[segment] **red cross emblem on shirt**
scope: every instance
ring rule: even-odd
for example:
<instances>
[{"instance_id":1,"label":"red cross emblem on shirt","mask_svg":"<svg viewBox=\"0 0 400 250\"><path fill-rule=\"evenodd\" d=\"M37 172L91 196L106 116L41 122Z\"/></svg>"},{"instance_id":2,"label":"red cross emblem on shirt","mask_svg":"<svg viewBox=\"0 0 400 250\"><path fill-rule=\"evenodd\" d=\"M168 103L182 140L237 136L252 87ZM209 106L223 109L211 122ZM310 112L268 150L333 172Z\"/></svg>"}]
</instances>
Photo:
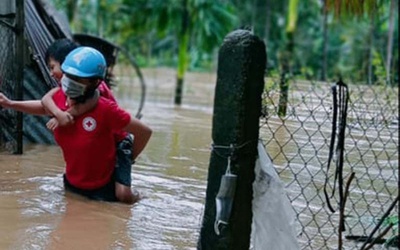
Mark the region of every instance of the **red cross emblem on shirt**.
<instances>
[{"instance_id":1,"label":"red cross emblem on shirt","mask_svg":"<svg viewBox=\"0 0 400 250\"><path fill-rule=\"evenodd\" d=\"M83 120L82 124L84 129L89 132L94 130L95 129L97 124L95 119L91 117L85 117Z\"/></svg>"}]
</instances>

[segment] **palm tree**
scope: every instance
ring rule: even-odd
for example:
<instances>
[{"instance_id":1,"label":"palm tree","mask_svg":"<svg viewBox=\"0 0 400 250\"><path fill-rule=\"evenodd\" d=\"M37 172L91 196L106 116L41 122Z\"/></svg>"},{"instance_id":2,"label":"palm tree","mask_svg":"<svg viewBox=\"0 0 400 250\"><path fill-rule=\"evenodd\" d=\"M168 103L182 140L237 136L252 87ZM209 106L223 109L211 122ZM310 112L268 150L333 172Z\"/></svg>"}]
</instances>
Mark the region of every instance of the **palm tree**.
<instances>
[{"instance_id":1,"label":"palm tree","mask_svg":"<svg viewBox=\"0 0 400 250\"><path fill-rule=\"evenodd\" d=\"M327 0L327 4L326 6L328 10L329 11L333 11L338 18L342 15L351 15L349 16L358 15L362 15L366 13L370 14L374 14L376 12L377 8L376 8L378 0L362 0L364 1L356 0Z\"/></svg>"},{"instance_id":2,"label":"palm tree","mask_svg":"<svg viewBox=\"0 0 400 250\"><path fill-rule=\"evenodd\" d=\"M395 5L395 1L393 0L391 0L390 9L389 23L388 36L387 48L386 67L386 79L387 83L390 83L391 81L391 66L392 58L393 44L394 24L394 20L395 12L397 9Z\"/></svg>"},{"instance_id":3,"label":"palm tree","mask_svg":"<svg viewBox=\"0 0 400 250\"><path fill-rule=\"evenodd\" d=\"M156 31L156 37L160 40L172 37L177 53L177 71L174 103L179 106L182 102L182 94L184 86L184 79L189 63L189 51L195 47L205 52L209 52L216 48L222 41L225 35L232 30L236 22L236 17L233 13L234 8L228 1L220 0L215 1L199 0L163 0L165 1L151 0L146 1L140 0L123 0L125 16L130 16L132 17L125 21L123 30L128 30L136 34L131 33L128 37L140 34L148 33L152 31Z\"/></svg>"},{"instance_id":4,"label":"palm tree","mask_svg":"<svg viewBox=\"0 0 400 250\"><path fill-rule=\"evenodd\" d=\"M371 83L372 81L372 51L374 43L375 19L380 6L382 6L383 1L371 0L360 1L358 0L327 0L327 8L329 11L333 11L338 18L342 15L362 15L367 14L371 16L370 32L369 41L368 64L368 82ZM394 23L394 13L397 8L394 0L390 0L390 5L389 24L387 44L386 63L385 67L386 69L386 82L389 83L391 82L391 69L392 57L393 45Z\"/></svg>"},{"instance_id":5,"label":"palm tree","mask_svg":"<svg viewBox=\"0 0 400 250\"><path fill-rule=\"evenodd\" d=\"M322 68L321 79L322 81L326 81L327 77L328 63L327 63L328 39L328 24L327 26L328 20L328 14L326 4L327 6L327 0L323 0L323 61Z\"/></svg>"},{"instance_id":6,"label":"palm tree","mask_svg":"<svg viewBox=\"0 0 400 250\"><path fill-rule=\"evenodd\" d=\"M282 54L281 59L281 64L282 70L281 68L280 85L280 95L278 107L278 115L281 117L285 117L287 110L287 105L289 88L288 75L291 71L291 67L294 50L294 34L296 29L297 23L298 6L299 0L289 0L289 6L287 14L287 18L286 31L287 42L285 50Z\"/></svg>"},{"instance_id":7,"label":"palm tree","mask_svg":"<svg viewBox=\"0 0 400 250\"><path fill-rule=\"evenodd\" d=\"M176 34L178 46L178 56L177 75L174 104L179 105L182 103L182 95L184 83L184 77L188 67L190 45L196 46L202 50L208 52L212 50L222 42L224 36L231 30L237 20L233 14L233 8L230 4L223 1L188 0L181 0L182 2L180 14L180 19L178 25L178 33Z\"/></svg>"},{"instance_id":8,"label":"palm tree","mask_svg":"<svg viewBox=\"0 0 400 250\"><path fill-rule=\"evenodd\" d=\"M70 25L73 25L74 21L74 19L76 11L78 4L78 2L73 0L67 0L65 3L66 7L66 11L67 17L70 22Z\"/></svg>"}]
</instances>

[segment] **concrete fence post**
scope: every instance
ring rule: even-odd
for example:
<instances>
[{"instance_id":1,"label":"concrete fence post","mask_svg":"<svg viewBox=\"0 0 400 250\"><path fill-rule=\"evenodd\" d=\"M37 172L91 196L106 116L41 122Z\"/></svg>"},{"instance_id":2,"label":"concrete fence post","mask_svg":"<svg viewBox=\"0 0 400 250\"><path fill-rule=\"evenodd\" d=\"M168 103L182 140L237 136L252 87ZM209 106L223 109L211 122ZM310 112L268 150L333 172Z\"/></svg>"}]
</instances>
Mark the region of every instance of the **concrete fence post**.
<instances>
[{"instance_id":1,"label":"concrete fence post","mask_svg":"<svg viewBox=\"0 0 400 250\"><path fill-rule=\"evenodd\" d=\"M240 29L232 32L226 36L219 51L218 60L217 81L215 93L212 134L213 146L210 158L205 206L201 230L198 242L198 249L211 250L221 249L238 250L249 250L252 218L252 201L253 195L252 184L255 178L254 174L255 162L257 155L257 144L259 136L259 121L262 103L262 94L264 86L264 77L266 66L266 52L264 42L249 31ZM222 223L216 224L216 215Z\"/></svg>"}]
</instances>

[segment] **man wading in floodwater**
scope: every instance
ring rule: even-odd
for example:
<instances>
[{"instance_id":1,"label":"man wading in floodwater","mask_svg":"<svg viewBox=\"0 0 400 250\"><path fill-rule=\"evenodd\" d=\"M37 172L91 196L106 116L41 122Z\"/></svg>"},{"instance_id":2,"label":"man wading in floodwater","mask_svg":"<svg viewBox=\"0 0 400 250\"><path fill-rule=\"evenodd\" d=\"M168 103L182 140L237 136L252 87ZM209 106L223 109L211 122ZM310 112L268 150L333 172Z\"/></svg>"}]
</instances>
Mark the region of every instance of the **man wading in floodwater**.
<instances>
[{"instance_id":1,"label":"man wading in floodwater","mask_svg":"<svg viewBox=\"0 0 400 250\"><path fill-rule=\"evenodd\" d=\"M53 99L57 107L63 111L67 110L71 107L95 98L97 100L93 109L81 115L74 117L74 123L67 126L59 126L54 129L54 136L57 143L61 147L66 165L66 171L64 177L64 181L66 189L92 199L110 201L118 201L131 204L139 200L140 196L131 192L131 162L125 162L116 167L115 131L123 130L132 134L134 138L132 156L133 160L140 154L147 144L152 132L150 128L136 118L132 118L130 114L118 107L116 103L99 95L98 88L106 73L106 63L103 55L98 51L89 47L79 47L68 54L61 67L64 75L61 81L62 88L53 94ZM32 105L28 100L26 104L20 102L17 110L34 114L47 114L43 105ZM13 102L0 93L0 105L6 107L13 108ZM131 148L128 144L126 149Z\"/></svg>"}]
</instances>

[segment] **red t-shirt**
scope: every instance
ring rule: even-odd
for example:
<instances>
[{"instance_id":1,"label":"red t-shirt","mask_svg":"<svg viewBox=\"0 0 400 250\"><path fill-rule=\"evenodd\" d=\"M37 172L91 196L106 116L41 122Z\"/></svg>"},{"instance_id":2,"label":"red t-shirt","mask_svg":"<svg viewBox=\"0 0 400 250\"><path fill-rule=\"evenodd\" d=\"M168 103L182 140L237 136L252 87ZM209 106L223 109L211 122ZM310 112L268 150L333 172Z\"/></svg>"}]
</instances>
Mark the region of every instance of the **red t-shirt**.
<instances>
[{"instance_id":1,"label":"red t-shirt","mask_svg":"<svg viewBox=\"0 0 400 250\"><path fill-rule=\"evenodd\" d=\"M117 102L108 86L107 85L103 80L98 87L101 96L102 96L116 103L118 103ZM127 136L127 132L126 132L122 130L115 133L115 140L116 142L120 142L122 140Z\"/></svg>"},{"instance_id":2,"label":"red t-shirt","mask_svg":"<svg viewBox=\"0 0 400 250\"><path fill-rule=\"evenodd\" d=\"M103 97L100 97L96 106L93 110L75 118L74 124L66 126L57 127L54 132L54 136L57 143L61 147L66 165L66 176L68 180L73 186L83 189L96 189L108 183L114 170L116 158L115 133L127 126L131 118L129 113L119 108L117 104ZM67 98L61 89L53 95L53 99L57 106L62 110L67 110L66 102Z\"/></svg>"},{"instance_id":3,"label":"red t-shirt","mask_svg":"<svg viewBox=\"0 0 400 250\"><path fill-rule=\"evenodd\" d=\"M100 95L112 101L113 102L117 103L117 102L110 89L105 82L106 81L101 81L101 82L98 87L98 89L100 93ZM122 130L120 131L115 132L115 141L118 142L122 141L127 135L128 133ZM59 87L61 88L60 84L59 82Z\"/></svg>"}]
</instances>

